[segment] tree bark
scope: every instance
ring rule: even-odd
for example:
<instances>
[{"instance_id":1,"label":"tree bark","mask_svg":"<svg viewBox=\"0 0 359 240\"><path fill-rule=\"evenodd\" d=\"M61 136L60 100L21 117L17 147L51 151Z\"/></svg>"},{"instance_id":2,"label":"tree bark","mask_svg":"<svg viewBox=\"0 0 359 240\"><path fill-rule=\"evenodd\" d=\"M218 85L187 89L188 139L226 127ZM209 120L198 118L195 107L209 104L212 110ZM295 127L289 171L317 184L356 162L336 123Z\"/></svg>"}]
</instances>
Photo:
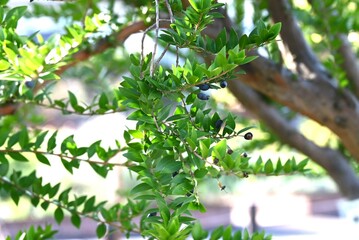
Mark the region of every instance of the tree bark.
<instances>
[{"instance_id":1,"label":"tree bark","mask_svg":"<svg viewBox=\"0 0 359 240\"><path fill-rule=\"evenodd\" d=\"M305 80L284 68L279 69L270 60L260 57L258 59L242 67L246 71L245 75L240 76L241 80L249 86L266 95L276 101L304 115L329 128L340 138L344 145L355 159L359 161L359 119L358 102L351 93L343 89L337 89L329 82L325 81Z\"/></svg>"},{"instance_id":2,"label":"tree bark","mask_svg":"<svg viewBox=\"0 0 359 240\"><path fill-rule=\"evenodd\" d=\"M359 180L347 159L337 151L326 147L320 147L315 144L304 136L293 126L285 119L281 116L277 110L264 102L262 98L253 90L238 80L233 80L228 82L230 90L243 105L247 109L270 128L273 133L276 134L281 141L298 150L306 155L315 162L326 170L328 174L334 181L344 196L350 199L354 199L359 198Z\"/></svg>"}]
</instances>

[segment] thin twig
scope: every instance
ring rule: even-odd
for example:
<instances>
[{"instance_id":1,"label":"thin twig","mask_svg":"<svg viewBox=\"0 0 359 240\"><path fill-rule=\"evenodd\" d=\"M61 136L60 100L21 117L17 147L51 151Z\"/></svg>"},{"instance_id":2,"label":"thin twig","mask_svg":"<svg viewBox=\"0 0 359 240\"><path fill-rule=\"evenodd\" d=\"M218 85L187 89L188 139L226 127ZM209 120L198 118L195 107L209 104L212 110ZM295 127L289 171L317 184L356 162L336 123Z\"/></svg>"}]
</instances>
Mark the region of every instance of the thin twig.
<instances>
[{"instance_id":1,"label":"thin twig","mask_svg":"<svg viewBox=\"0 0 359 240\"><path fill-rule=\"evenodd\" d=\"M43 151L33 150L13 149L0 149L0 153L5 153L5 154L10 152L23 153L28 153L39 154L50 155L58 157L62 159L66 159L74 161L85 162L89 163L90 164L96 164L106 166L106 165L110 166L129 167L128 164L124 163L111 163L108 161L99 161L88 159L82 159L74 156L70 156L56 153L51 153ZM120 148L118 152L122 151L121 150ZM113 158L116 154L112 157L110 158Z\"/></svg>"},{"instance_id":2,"label":"thin twig","mask_svg":"<svg viewBox=\"0 0 359 240\"><path fill-rule=\"evenodd\" d=\"M155 56L157 51L158 43L158 39L160 23L159 18L160 20L159 12L160 14L159 5L159 0L155 0L156 10L156 20L155 24L156 26L155 33L154 46L152 58L151 62L150 75L150 76L154 76L153 75L155 68Z\"/></svg>"},{"instance_id":3,"label":"thin twig","mask_svg":"<svg viewBox=\"0 0 359 240\"><path fill-rule=\"evenodd\" d=\"M176 46L176 67L180 66L179 65L179 48L180 47Z\"/></svg>"},{"instance_id":4,"label":"thin twig","mask_svg":"<svg viewBox=\"0 0 359 240\"><path fill-rule=\"evenodd\" d=\"M141 54L140 69L141 73L140 76L142 79L143 75L142 68L144 61L144 44L145 38L147 34L150 30L156 26L155 22L154 24L153 24L144 31L143 34L141 41Z\"/></svg>"},{"instance_id":5,"label":"thin twig","mask_svg":"<svg viewBox=\"0 0 359 240\"><path fill-rule=\"evenodd\" d=\"M157 60L155 64L155 68L157 68L157 67L164 56L168 50L170 45L168 44L163 51L160 56Z\"/></svg>"},{"instance_id":6,"label":"thin twig","mask_svg":"<svg viewBox=\"0 0 359 240\"><path fill-rule=\"evenodd\" d=\"M35 105L39 107L43 107L49 109L55 110L57 111L61 111L67 114L75 114L83 116L91 116L104 115L116 113L121 112L125 111L124 110L118 109L117 110L109 109L105 112L101 113L95 111L99 109L92 109L93 106L97 106L95 105L91 105L87 106L88 108L84 111L86 112L80 112L64 108L59 107L53 104L47 104L39 102L32 101L28 100L22 101L24 99L14 99L13 102L16 103L28 104Z\"/></svg>"},{"instance_id":7,"label":"thin twig","mask_svg":"<svg viewBox=\"0 0 359 240\"><path fill-rule=\"evenodd\" d=\"M170 5L168 1L169 0L165 0L165 3L168 10L168 12L170 16L171 23L175 22L174 21L174 18L172 10Z\"/></svg>"}]
</instances>

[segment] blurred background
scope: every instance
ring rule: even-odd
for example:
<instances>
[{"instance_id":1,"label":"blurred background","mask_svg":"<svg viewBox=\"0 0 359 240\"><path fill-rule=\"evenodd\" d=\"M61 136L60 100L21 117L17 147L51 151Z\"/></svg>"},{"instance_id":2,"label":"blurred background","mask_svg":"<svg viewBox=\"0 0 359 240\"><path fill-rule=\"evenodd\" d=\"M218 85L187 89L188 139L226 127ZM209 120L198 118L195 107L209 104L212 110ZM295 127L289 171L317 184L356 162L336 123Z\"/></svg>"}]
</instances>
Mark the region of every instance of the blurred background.
<instances>
[{"instance_id":1,"label":"blurred background","mask_svg":"<svg viewBox=\"0 0 359 240\"><path fill-rule=\"evenodd\" d=\"M200 183L199 193L209 211L205 213L194 213L201 221L205 229L212 229L221 224L225 225L229 224L238 229L262 230L273 235L273 239L303 240L316 239L359 239L359 200L353 201L343 196L335 183L320 166L311 161L307 167L311 170L310 174L303 176L283 176L269 177L251 176L241 179L228 176L224 176L220 182L226 186L225 191L220 191L217 180L207 179ZM107 51L102 54L78 65L64 73L61 80L54 85L53 94L55 99L67 98L67 90L75 92L77 97L85 102L90 101L99 89L109 91L121 82L121 76L128 75L129 53L140 52L142 34L134 34L122 45ZM87 145L101 138L104 146L113 146L117 138L121 140L124 129L133 127L134 123L126 120L126 112L97 116L62 115L59 111L33 106L25 106L22 110L28 119L50 130L59 129L59 134L64 138L73 133L79 145ZM272 131L249 110L244 107L228 89L221 89L214 94L209 104L219 111L232 111L238 115L239 126L255 125L254 140L249 142L239 139L233 139L228 143L232 149L240 149L248 154L254 161L260 156L265 160L284 161L293 157L298 160L304 160L307 156L279 140ZM43 177L46 182L54 183L61 182L72 187L79 193L86 193L98 196L98 201L107 200L111 202L121 201L135 183L134 177L125 169L116 169L104 179L95 174L89 166L84 165L72 175L68 174L60 162L52 161L52 167L35 163L37 170ZM21 198L21 207L16 206L11 199L3 198L0 194L0 240L9 234L13 236L19 229L25 228L31 224L40 224L53 223L56 229L60 229L57 239L95 239L96 222L84 219L80 229L73 228L68 218L60 227L52 220L52 210L44 211L40 208L33 208L30 202ZM34 1L31 5L28 1L10 0L9 6L28 5L31 13L19 22L18 31L24 35L28 35L38 31L46 38L53 34L63 31L64 26L73 20L69 17L76 9L59 16L59 11L64 3L57 1ZM286 106L274 106L282 115L287 117L300 133L318 146L338 147L338 138L332 131L308 118L292 112ZM243 32L248 32L253 26L253 15L257 14L256 8L260 1L242 1L228 0L223 2L227 3L228 14L233 18L238 17L238 3L243 4L242 12ZM129 8L127 1L115 1L114 9L122 19L128 18L125 10ZM292 4L298 9L308 10L311 6L307 1L293 0ZM305 29L306 37L313 43L323 36ZM357 31L350 39L357 51L359 39ZM150 37L146 37L145 50L150 51L153 43ZM107 0L97 4L105 13L108 9ZM259 49L262 55L268 57L267 49ZM171 55L162 62L171 61ZM45 15L58 14L55 18ZM135 236L130 239L141 239ZM111 238L116 240L118 235Z\"/></svg>"}]
</instances>

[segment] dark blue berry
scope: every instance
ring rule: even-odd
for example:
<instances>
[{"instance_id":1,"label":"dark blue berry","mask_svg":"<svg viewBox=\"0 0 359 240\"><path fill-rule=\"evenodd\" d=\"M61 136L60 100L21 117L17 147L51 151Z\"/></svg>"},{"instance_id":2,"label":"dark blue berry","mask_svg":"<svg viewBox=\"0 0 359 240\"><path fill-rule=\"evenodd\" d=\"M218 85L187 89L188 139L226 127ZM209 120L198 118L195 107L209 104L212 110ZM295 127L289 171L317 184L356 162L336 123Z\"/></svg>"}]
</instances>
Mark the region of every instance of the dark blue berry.
<instances>
[{"instance_id":1,"label":"dark blue berry","mask_svg":"<svg viewBox=\"0 0 359 240\"><path fill-rule=\"evenodd\" d=\"M205 94L201 92L197 94L197 97L201 100L209 100L209 95Z\"/></svg>"},{"instance_id":2,"label":"dark blue berry","mask_svg":"<svg viewBox=\"0 0 359 240\"><path fill-rule=\"evenodd\" d=\"M251 132L247 132L244 136L244 139L249 140L251 140L253 138L253 134Z\"/></svg>"},{"instance_id":3,"label":"dark blue berry","mask_svg":"<svg viewBox=\"0 0 359 240\"><path fill-rule=\"evenodd\" d=\"M215 127L216 129L220 129L223 123L223 120L220 119L215 122Z\"/></svg>"},{"instance_id":4,"label":"dark blue berry","mask_svg":"<svg viewBox=\"0 0 359 240\"><path fill-rule=\"evenodd\" d=\"M157 212L152 212L147 216L149 217L153 217L157 215Z\"/></svg>"},{"instance_id":5,"label":"dark blue berry","mask_svg":"<svg viewBox=\"0 0 359 240\"><path fill-rule=\"evenodd\" d=\"M172 176L173 178L179 174L179 171L176 171L172 173Z\"/></svg>"},{"instance_id":6,"label":"dark blue berry","mask_svg":"<svg viewBox=\"0 0 359 240\"><path fill-rule=\"evenodd\" d=\"M225 81L221 81L220 84L221 89L222 88L226 88L227 86L227 82Z\"/></svg>"},{"instance_id":7,"label":"dark blue berry","mask_svg":"<svg viewBox=\"0 0 359 240\"><path fill-rule=\"evenodd\" d=\"M25 84L26 87L30 88L34 88L35 86L35 81L26 81Z\"/></svg>"},{"instance_id":8,"label":"dark blue berry","mask_svg":"<svg viewBox=\"0 0 359 240\"><path fill-rule=\"evenodd\" d=\"M207 91L210 87L210 85L206 83L202 84L200 84L199 83L198 88L203 91Z\"/></svg>"}]
</instances>

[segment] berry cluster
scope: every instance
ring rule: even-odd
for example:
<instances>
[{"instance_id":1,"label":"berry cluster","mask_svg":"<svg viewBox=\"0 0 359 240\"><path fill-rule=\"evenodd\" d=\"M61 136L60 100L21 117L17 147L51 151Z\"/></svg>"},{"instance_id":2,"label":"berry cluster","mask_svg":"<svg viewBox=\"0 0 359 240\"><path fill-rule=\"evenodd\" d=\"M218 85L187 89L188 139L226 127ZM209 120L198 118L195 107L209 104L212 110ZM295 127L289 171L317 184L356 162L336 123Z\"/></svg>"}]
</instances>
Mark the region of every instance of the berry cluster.
<instances>
[{"instance_id":1,"label":"berry cluster","mask_svg":"<svg viewBox=\"0 0 359 240\"><path fill-rule=\"evenodd\" d=\"M210 89L211 88L215 88L215 89L219 88L215 86L215 85L207 83L202 83L204 84L199 84L197 87L202 91L206 91ZM201 92L197 94L197 97L201 100L209 100L209 95L205 93ZM222 80L219 84L219 86L222 88L226 88L227 86L227 82L223 80L223 82Z\"/></svg>"}]
</instances>

